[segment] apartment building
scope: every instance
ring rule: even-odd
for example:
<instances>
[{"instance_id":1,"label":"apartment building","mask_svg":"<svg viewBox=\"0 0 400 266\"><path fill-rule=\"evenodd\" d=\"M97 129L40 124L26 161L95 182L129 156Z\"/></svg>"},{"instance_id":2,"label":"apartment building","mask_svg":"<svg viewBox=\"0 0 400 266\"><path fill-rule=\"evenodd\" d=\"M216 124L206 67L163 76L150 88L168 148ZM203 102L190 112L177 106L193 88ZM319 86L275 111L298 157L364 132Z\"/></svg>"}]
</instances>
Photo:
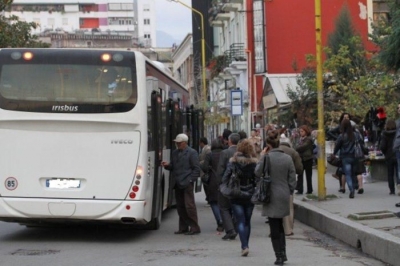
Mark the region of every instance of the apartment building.
<instances>
[{"instance_id":1,"label":"apartment building","mask_svg":"<svg viewBox=\"0 0 400 266\"><path fill-rule=\"evenodd\" d=\"M131 38L131 46L151 47L156 45L156 38L154 0L65 0L61 1L53 0L14 0L13 3L7 13L11 15L16 15L23 21L37 23L38 27L33 33L40 35L47 35L51 34L55 39L69 39L68 44L72 44L74 39L81 41L88 40L85 44L89 47L101 40L103 44L107 40L124 40Z\"/></svg>"},{"instance_id":2,"label":"apartment building","mask_svg":"<svg viewBox=\"0 0 400 266\"><path fill-rule=\"evenodd\" d=\"M297 87L296 77L306 65L306 54L316 54L315 1L303 1L293 0L279 1L249 0L211 0L209 14L213 14L208 22L214 29L214 56L208 67L210 71L210 93L213 97L211 101L219 103L213 112L217 115L224 114L217 128L246 129L254 128L258 124L265 125L279 119L291 102L287 94L287 89ZM342 0L332 0L330 1L321 1L322 22L322 45L326 47L328 35L334 30L336 19L343 7L348 7L356 30L360 35L366 48L372 52L376 51L368 36L372 31L371 24L382 18L388 18L388 7L385 0L360 0L356 1ZM242 101L243 115L234 115L232 101L229 94L233 89L242 91Z\"/></svg>"}]
</instances>

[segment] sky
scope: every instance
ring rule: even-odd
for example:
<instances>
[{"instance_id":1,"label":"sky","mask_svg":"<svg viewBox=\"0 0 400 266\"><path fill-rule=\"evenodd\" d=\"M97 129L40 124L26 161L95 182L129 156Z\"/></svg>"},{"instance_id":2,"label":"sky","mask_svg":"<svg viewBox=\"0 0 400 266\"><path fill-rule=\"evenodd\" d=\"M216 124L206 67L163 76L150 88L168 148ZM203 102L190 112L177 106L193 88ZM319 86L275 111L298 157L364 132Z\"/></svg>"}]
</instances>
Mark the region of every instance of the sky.
<instances>
[{"instance_id":1,"label":"sky","mask_svg":"<svg viewBox=\"0 0 400 266\"><path fill-rule=\"evenodd\" d=\"M171 2L167 0L155 0L157 21L156 22L156 31L161 31L169 35L176 41L178 45L180 44L187 34L192 32L192 10L178 2ZM178 0L181 2L191 6L191 0ZM157 43L161 44L163 40L158 40L160 35L161 34L157 34Z\"/></svg>"}]
</instances>

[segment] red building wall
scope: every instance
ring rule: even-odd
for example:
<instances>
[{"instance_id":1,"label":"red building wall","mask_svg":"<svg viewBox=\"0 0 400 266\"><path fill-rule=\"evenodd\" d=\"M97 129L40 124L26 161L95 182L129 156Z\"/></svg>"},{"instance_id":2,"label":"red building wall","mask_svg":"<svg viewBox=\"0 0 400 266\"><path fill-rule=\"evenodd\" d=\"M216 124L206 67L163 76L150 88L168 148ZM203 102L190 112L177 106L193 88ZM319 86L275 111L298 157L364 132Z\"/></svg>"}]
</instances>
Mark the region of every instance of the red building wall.
<instances>
[{"instance_id":1,"label":"red building wall","mask_svg":"<svg viewBox=\"0 0 400 266\"><path fill-rule=\"evenodd\" d=\"M265 4L266 42L267 58L267 72L271 74L280 73L299 73L305 66L305 54L316 54L315 31L315 0L267 0ZM344 5L347 5L350 11L354 26L361 36L367 49L374 50L373 44L368 41L368 19L366 13L364 19L360 15L362 4L366 9L367 5L367 0L321 0L322 36L323 47L327 45L327 36L335 29L335 21ZM293 62L296 62L298 67L297 72L292 68Z\"/></svg>"}]
</instances>

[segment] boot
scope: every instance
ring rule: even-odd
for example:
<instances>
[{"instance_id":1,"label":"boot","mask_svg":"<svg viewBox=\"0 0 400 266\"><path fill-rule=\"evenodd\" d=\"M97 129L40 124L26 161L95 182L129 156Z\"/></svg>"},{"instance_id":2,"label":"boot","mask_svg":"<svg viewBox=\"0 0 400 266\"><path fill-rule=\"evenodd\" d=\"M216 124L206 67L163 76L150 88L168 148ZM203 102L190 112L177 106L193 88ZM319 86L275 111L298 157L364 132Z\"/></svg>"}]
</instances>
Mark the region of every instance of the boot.
<instances>
[{"instance_id":1,"label":"boot","mask_svg":"<svg viewBox=\"0 0 400 266\"><path fill-rule=\"evenodd\" d=\"M282 249L281 244L281 240L280 238L278 239L271 239L271 240L275 254L276 258L275 265L283 265L284 261Z\"/></svg>"},{"instance_id":2,"label":"boot","mask_svg":"<svg viewBox=\"0 0 400 266\"><path fill-rule=\"evenodd\" d=\"M277 252L279 253L275 253L276 259L277 260L273 263L276 265L283 265L284 263L283 252Z\"/></svg>"},{"instance_id":3,"label":"boot","mask_svg":"<svg viewBox=\"0 0 400 266\"><path fill-rule=\"evenodd\" d=\"M280 237L281 250L283 254L283 260L285 263L288 259L287 260L286 250L286 246L285 235L286 234L282 233L281 232Z\"/></svg>"}]
</instances>

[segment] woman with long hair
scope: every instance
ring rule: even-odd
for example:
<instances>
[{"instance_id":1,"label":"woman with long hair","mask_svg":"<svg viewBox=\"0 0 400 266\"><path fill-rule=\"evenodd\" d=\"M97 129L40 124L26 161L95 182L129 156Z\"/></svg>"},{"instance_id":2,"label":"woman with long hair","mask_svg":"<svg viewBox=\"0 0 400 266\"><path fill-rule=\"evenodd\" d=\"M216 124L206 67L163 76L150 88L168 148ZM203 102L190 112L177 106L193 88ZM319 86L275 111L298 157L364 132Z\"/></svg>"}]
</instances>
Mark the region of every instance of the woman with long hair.
<instances>
[{"instance_id":1,"label":"woman with long hair","mask_svg":"<svg viewBox=\"0 0 400 266\"><path fill-rule=\"evenodd\" d=\"M312 183L312 175L313 157L314 159L313 150L313 145L314 141L312 139L311 135L311 131L308 126L302 124L299 128L300 137L298 141L295 149L299 154L302 160L303 167L303 171L305 171L307 187L307 191L306 194L312 194L313 190ZM297 186L297 194L303 194L303 173L298 175Z\"/></svg>"},{"instance_id":2,"label":"woman with long hair","mask_svg":"<svg viewBox=\"0 0 400 266\"><path fill-rule=\"evenodd\" d=\"M354 198L354 194L355 188L353 182L353 175L357 169L357 165L359 160L355 157L355 147L356 141L362 142L360 140L361 137L358 132L355 132L351 124L350 120L346 119L342 119L340 130L341 132L336 141L334 150L333 155L336 155L340 150L340 157L342 161L342 167L346 178L346 182L350 191L349 198Z\"/></svg>"},{"instance_id":3,"label":"woman with long hair","mask_svg":"<svg viewBox=\"0 0 400 266\"><path fill-rule=\"evenodd\" d=\"M238 179L239 177L241 190L240 196L231 199L232 210L237 224L237 228L241 243L241 256L247 256L249 252L249 241L251 230L251 219L254 207L254 205L251 201L251 197L255 186L255 176L254 171L258 160L255 156L254 148L251 142L247 139L242 139L237 146L237 151L229 161L222 180L223 183L227 181L231 176L235 172ZM246 188L246 191L242 192L242 188Z\"/></svg>"},{"instance_id":4,"label":"woman with long hair","mask_svg":"<svg viewBox=\"0 0 400 266\"><path fill-rule=\"evenodd\" d=\"M284 153L279 147L280 142L279 139L279 131L275 130L268 133L266 141L268 147L263 150L262 155L256 167L255 173L258 178L264 175L264 169L270 170L271 186L271 196L269 204L263 204L263 213L267 216L269 220L271 240L276 257L275 265L282 265L287 260L285 235L283 223L283 217L290 215L290 196L294 191L296 184L296 173L294 164L292 159L289 155ZM265 161L267 163L267 167L263 166Z\"/></svg>"}]
</instances>

